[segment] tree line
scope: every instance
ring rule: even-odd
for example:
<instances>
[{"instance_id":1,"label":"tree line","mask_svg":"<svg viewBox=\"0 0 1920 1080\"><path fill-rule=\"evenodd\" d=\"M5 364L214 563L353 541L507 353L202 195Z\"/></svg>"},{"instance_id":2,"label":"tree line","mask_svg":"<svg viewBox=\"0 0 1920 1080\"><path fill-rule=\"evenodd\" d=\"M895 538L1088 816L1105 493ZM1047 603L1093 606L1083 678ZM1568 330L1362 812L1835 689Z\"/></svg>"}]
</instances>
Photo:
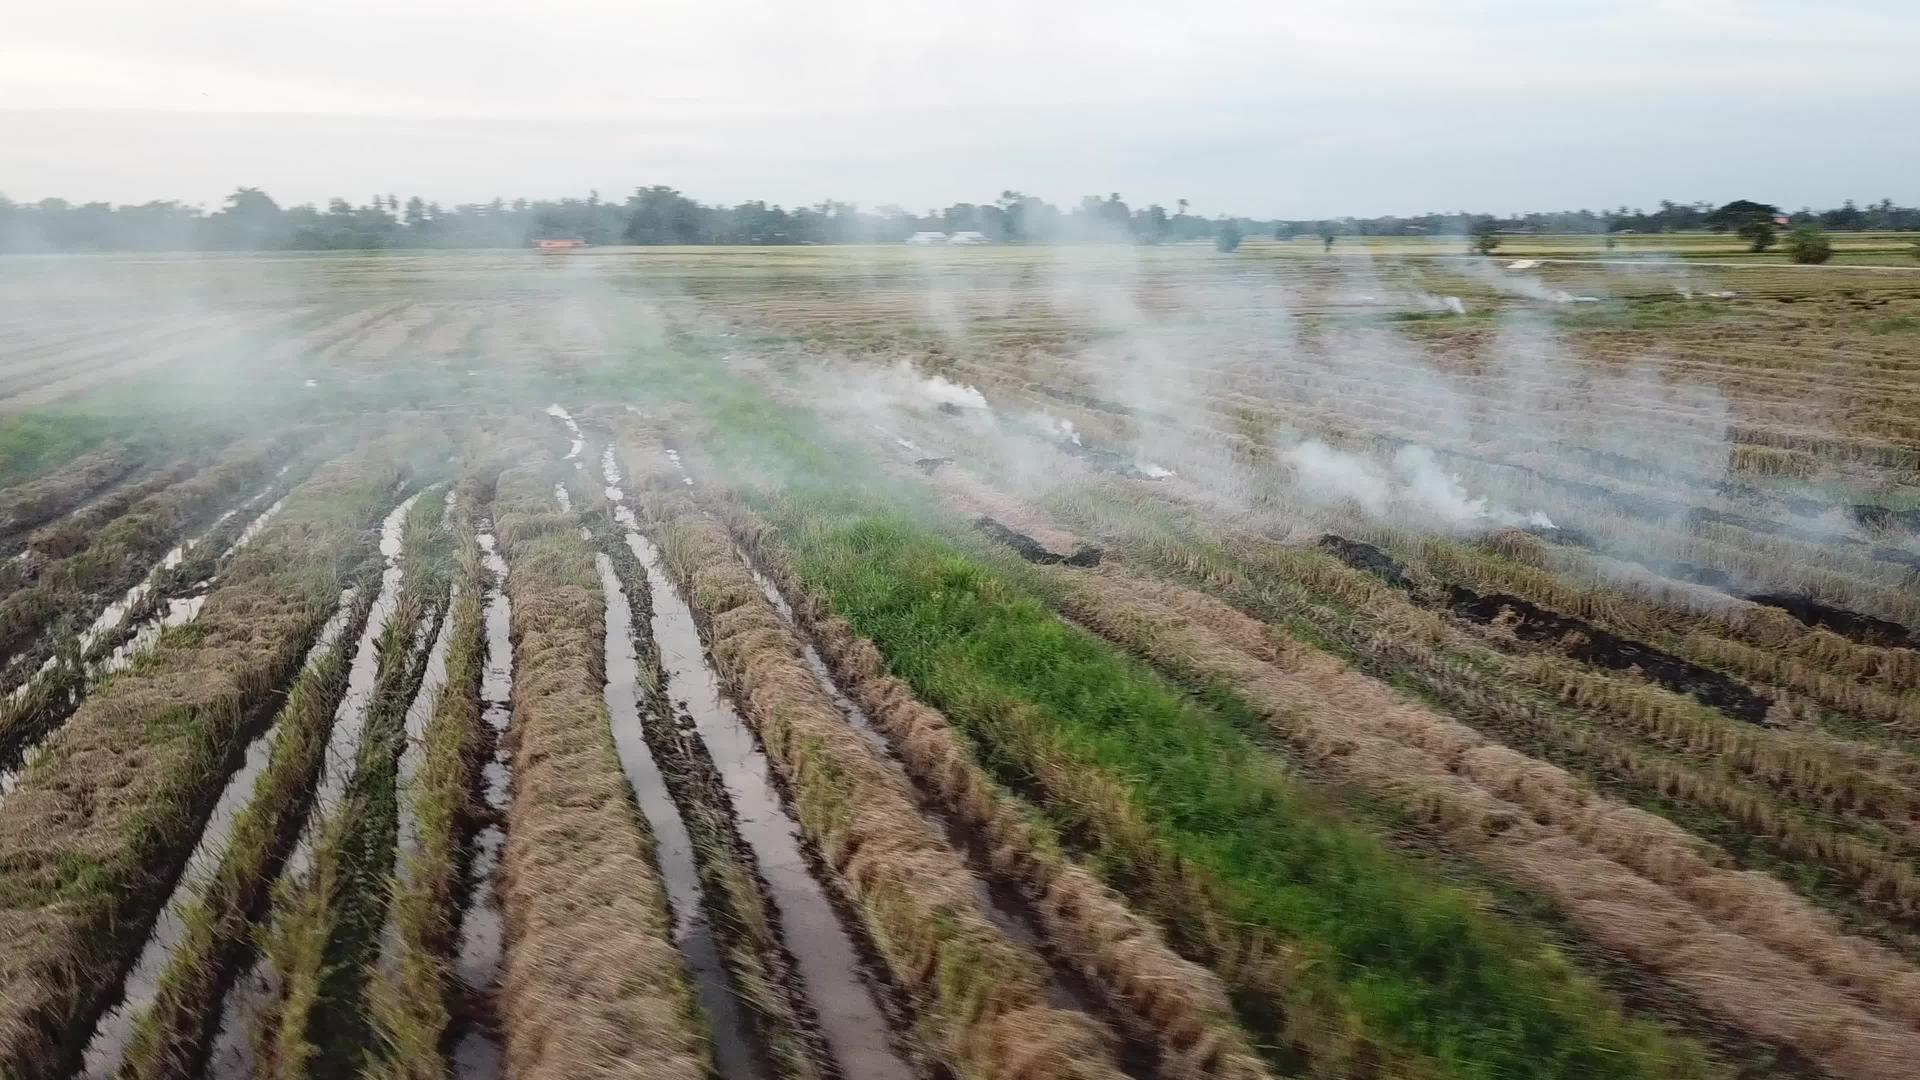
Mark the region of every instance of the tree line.
<instances>
[{"instance_id":1,"label":"tree line","mask_svg":"<svg viewBox=\"0 0 1920 1080\"><path fill-rule=\"evenodd\" d=\"M1615 233L1701 230L1740 231L1762 216L1834 230L1920 230L1920 208L1896 206L1889 198L1862 208L1850 200L1838 209L1781 214L1769 205L1742 200L1722 206L1662 201L1657 210L1567 211L1505 215L1456 213L1329 219L1258 219L1194 214L1187 200L1133 207L1118 193L1085 197L1068 208L1010 189L991 202L965 203L919 213L891 205L870 210L835 200L791 209L757 200L731 205L701 203L668 186L644 186L617 202L591 192L586 198L496 200L454 205L378 193L361 206L337 197L326 204L283 206L259 188L239 188L213 210L171 200L128 205L46 199L29 203L0 198L0 252L48 252L202 250L328 250L523 247L542 239L577 239L593 245L749 245L897 243L919 232L974 232L993 242L1126 242L1153 244L1211 240L1228 251L1245 235L1314 236L1331 246L1334 237L1434 235L1472 237L1517 233Z\"/></svg>"}]
</instances>

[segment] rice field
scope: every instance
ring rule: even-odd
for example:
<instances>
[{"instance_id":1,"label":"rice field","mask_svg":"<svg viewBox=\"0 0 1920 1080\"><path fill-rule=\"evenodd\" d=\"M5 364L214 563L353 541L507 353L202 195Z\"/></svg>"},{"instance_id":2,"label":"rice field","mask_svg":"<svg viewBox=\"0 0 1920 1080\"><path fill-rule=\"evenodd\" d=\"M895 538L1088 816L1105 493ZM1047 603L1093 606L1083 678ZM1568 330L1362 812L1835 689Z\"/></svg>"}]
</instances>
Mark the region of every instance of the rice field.
<instances>
[{"instance_id":1,"label":"rice field","mask_svg":"<svg viewBox=\"0 0 1920 1080\"><path fill-rule=\"evenodd\" d=\"M1908 1078L1920 1034L1920 272L1859 266L1455 256L1381 244L1325 256L1252 244L1235 256L1200 247L674 249L0 261L0 747L0 1077L1102 1079Z\"/></svg>"}]
</instances>

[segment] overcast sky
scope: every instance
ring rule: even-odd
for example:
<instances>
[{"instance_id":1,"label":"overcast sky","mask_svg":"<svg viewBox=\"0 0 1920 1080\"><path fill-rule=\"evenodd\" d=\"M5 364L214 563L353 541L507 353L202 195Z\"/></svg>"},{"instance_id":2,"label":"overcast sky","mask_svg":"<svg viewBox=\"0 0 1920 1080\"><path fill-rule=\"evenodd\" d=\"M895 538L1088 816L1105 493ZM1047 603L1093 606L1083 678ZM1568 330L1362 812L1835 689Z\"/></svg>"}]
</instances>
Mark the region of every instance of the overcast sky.
<instances>
[{"instance_id":1,"label":"overcast sky","mask_svg":"<svg viewBox=\"0 0 1920 1080\"><path fill-rule=\"evenodd\" d=\"M398 192L450 203L672 184L705 201L840 199L921 207L990 199L1009 186L1061 202L1117 189L1135 203L1189 198L1197 211L1304 217L1449 209L1516 210L1750 197L1793 207L1855 199L1920 203L1920 3L1913 0L1240 0L970 0L644 0L400 0L39 0L7 6L0 31L0 192L17 199L214 202L237 185L262 186L285 203Z\"/></svg>"}]
</instances>

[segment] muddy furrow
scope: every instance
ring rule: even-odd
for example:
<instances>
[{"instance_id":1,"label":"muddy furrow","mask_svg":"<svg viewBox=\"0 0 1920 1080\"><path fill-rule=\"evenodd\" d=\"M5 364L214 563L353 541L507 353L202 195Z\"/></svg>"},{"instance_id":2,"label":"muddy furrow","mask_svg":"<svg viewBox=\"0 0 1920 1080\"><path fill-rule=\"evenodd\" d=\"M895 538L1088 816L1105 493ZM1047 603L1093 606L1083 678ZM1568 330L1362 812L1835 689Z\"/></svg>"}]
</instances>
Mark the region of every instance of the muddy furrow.
<instances>
[{"instance_id":1,"label":"muddy furrow","mask_svg":"<svg viewBox=\"0 0 1920 1080\"><path fill-rule=\"evenodd\" d=\"M406 889L410 883L408 865L419 850L420 828L412 797L425 754L425 728L447 683L448 657L454 626L453 620L443 617L426 654L421 680L403 716L403 745L396 768L397 822L395 861L395 889ZM461 600L460 584L455 582L447 597L447 607L450 612Z\"/></svg>"},{"instance_id":2,"label":"muddy furrow","mask_svg":"<svg viewBox=\"0 0 1920 1080\"><path fill-rule=\"evenodd\" d=\"M848 932L803 852L800 827L786 811L768 765L751 732L722 696L718 679L707 664L693 616L676 591L652 542L635 532L626 538L635 558L644 566L650 589L651 631L663 670L667 696L694 729L721 779L739 834L753 854L756 872L766 883L785 947L794 957L797 978L826 1043L830 1060L842 1075L908 1080L915 1072L892 1044L886 1012L863 967L859 940Z\"/></svg>"},{"instance_id":3,"label":"muddy furrow","mask_svg":"<svg viewBox=\"0 0 1920 1080\"><path fill-rule=\"evenodd\" d=\"M232 975L228 960L273 875L273 864L291 830L277 816L298 813L311 778L298 747L320 743L311 721L329 712L345 689L346 662L339 642L357 632L368 606L357 602L358 590L349 588L319 635L274 722L246 747L240 768L231 776L183 873L123 985L121 1000L103 1016L85 1052L80 1075L91 1078L164 1075L197 1067L208 1022L217 1014L217 986Z\"/></svg>"},{"instance_id":4,"label":"muddy furrow","mask_svg":"<svg viewBox=\"0 0 1920 1080\"><path fill-rule=\"evenodd\" d=\"M377 550L384 562L377 587L347 664L344 686L326 722L313 733L313 742L303 744L309 759L311 793L288 826L293 842L272 885L273 908L256 913L249 936L257 940L268 926L278 927L285 911L301 896L302 883L312 870L326 823L340 810L355 765L366 718L380 680L381 643L392 637L388 630L400 605L404 522L419 496L416 492L393 507L381 523ZM262 952L224 995L209 1051L207 1070L211 1077L237 1077L255 1075L257 1038L279 1002L285 984L271 957Z\"/></svg>"},{"instance_id":5,"label":"muddy furrow","mask_svg":"<svg viewBox=\"0 0 1920 1080\"><path fill-rule=\"evenodd\" d=\"M80 535L72 552L36 568L31 583L0 600L0 649L10 670L32 670L51 647L46 633L60 620L82 621L88 611L104 611L102 619L116 614L111 598L136 587L169 560L181 557L185 539L214 522L223 503L236 508L245 502L245 494L272 476L272 462L289 454L294 437L251 441L224 452L211 466L130 506L127 512L94 532Z\"/></svg>"},{"instance_id":6,"label":"muddy furrow","mask_svg":"<svg viewBox=\"0 0 1920 1080\"><path fill-rule=\"evenodd\" d=\"M981 900L1004 910L995 923L1019 923L1072 972L1075 995L1095 994L1105 1014L1120 1019L1129 1038L1152 1049L1159 1058L1154 1074L1164 1077L1230 1077L1247 1080L1271 1075L1235 1020L1227 990L1216 975L1176 954L1156 925L1133 911L1126 901L1064 855L1057 841L1039 827L1030 809L986 774L944 716L919 700L905 684L887 673L876 649L843 620L827 615L825 604L805 597L782 552L751 514L730 514L733 535L767 571L754 570L757 581L783 618L806 635L805 656L809 667L860 730L874 732L935 804L953 834L964 834L968 852L1009 901ZM835 679L856 699L848 701Z\"/></svg>"},{"instance_id":7,"label":"muddy furrow","mask_svg":"<svg viewBox=\"0 0 1920 1080\"><path fill-rule=\"evenodd\" d=\"M715 672L725 677L779 770L806 835L856 900L862 919L894 978L924 1001L920 1025L933 1053L957 1072L984 1077L1116 1077L1124 1075L1115 1058L1111 1034L1085 1017L1048 1003L1046 962L996 928L976 904L973 877L960 856L923 820L911 790L835 707L803 660L799 643L765 600L722 529L675 490L663 467L643 477L642 524L661 538L662 552L643 551L651 575L682 585L696 601L687 618L709 642ZM687 635L657 614L683 604L677 593L656 587L656 633L664 653L700 656L698 639L679 646L674 637ZM624 455L629 465L665 460L658 448ZM723 706L715 685L712 700Z\"/></svg>"},{"instance_id":8,"label":"muddy furrow","mask_svg":"<svg viewBox=\"0 0 1920 1080\"><path fill-rule=\"evenodd\" d=\"M394 447L379 443L324 467L290 496L288 507L235 562L206 602L190 636L160 637L143 665L120 674L87 701L56 734L0 810L0 924L9 945L0 962L0 1074L34 1078L76 1063L99 1009L146 938L239 755L242 742L279 702L275 690L291 682L345 583L342 576L399 476L388 462Z\"/></svg>"},{"instance_id":9,"label":"muddy furrow","mask_svg":"<svg viewBox=\"0 0 1920 1080\"><path fill-rule=\"evenodd\" d=\"M486 663L478 687L481 728L478 732L484 757L480 767L476 831L468 854L464 906L459 915L458 938L454 948L455 993L460 1005L451 1024L453 1072L461 1080L493 1080L502 1074L504 1059L501 1037L502 1026L495 1003L504 955L505 929L498 874L505 847L512 776L512 754L507 739L512 709L513 657L511 602L506 591L510 568L500 554L490 520L478 523L476 541L485 583L481 616Z\"/></svg>"},{"instance_id":10,"label":"muddy furrow","mask_svg":"<svg viewBox=\"0 0 1920 1080\"><path fill-rule=\"evenodd\" d=\"M41 741L76 709L94 683L124 668L149 648L163 631L193 621L218 581L218 570L258 534L286 503L284 496L260 509L261 501L279 488L276 482L244 504L224 513L208 530L172 548L141 583L101 612L87 629L65 641L28 680L0 700L0 800L12 790L19 773L39 751Z\"/></svg>"},{"instance_id":11,"label":"muddy furrow","mask_svg":"<svg viewBox=\"0 0 1920 1080\"><path fill-rule=\"evenodd\" d=\"M403 554L390 568L399 589L390 619L376 645L377 667L370 698L357 716L342 719L354 746L340 748L348 776L337 806L326 809L310 845L300 887L280 902L265 947L283 987L283 996L262 1024L263 1072L279 1077L336 1076L359 1073L375 1046L365 994L376 970L389 897L399 820L398 769L404 746L406 716L426 675L448 588L444 554L448 538L437 528L444 501L436 498L412 506L404 518Z\"/></svg>"},{"instance_id":12,"label":"muddy furrow","mask_svg":"<svg viewBox=\"0 0 1920 1080\"><path fill-rule=\"evenodd\" d=\"M833 1074L840 1068L810 996L824 991L831 999L865 992L855 968L820 970L821 947L805 942L802 952L815 963L814 978L851 977L856 981L822 987L808 981L797 954L785 941L783 908L796 908L812 922L823 913L805 907L809 897L786 894L760 870L761 850L751 843L730 795L727 775L709 752L700 725L681 720L692 699L676 695L671 668L653 632L657 615L649 576L638 554L646 543L625 500L611 447L600 459L613 525L597 558L608 606L608 705L617 746L636 799L656 831L660 864L675 918L675 933L711 1029L716 1069L724 1078L775 1074L795 1080Z\"/></svg>"},{"instance_id":13,"label":"muddy furrow","mask_svg":"<svg viewBox=\"0 0 1920 1080\"><path fill-rule=\"evenodd\" d=\"M608 554L595 553L606 609L606 703L616 748L637 803L655 838L655 854L674 921L673 937L682 952L700 1009L706 1018L716 1073L726 1080L741 1080L761 1074L767 1067L760 1053L760 1032L748 1018L746 996L736 989L707 909L695 843L650 747L641 710L644 690L641 661L634 642L636 617L623 583Z\"/></svg>"},{"instance_id":14,"label":"muddy furrow","mask_svg":"<svg viewBox=\"0 0 1920 1080\"><path fill-rule=\"evenodd\" d=\"M135 473L140 467L140 455L131 447L114 443L84 454L62 465L50 474L0 490L0 555L10 556L18 550L28 531L68 512Z\"/></svg>"},{"instance_id":15,"label":"muddy furrow","mask_svg":"<svg viewBox=\"0 0 1920 1080\"><path fill-rule=\"evenodd\" d=\"M484 613L490 575L474 517L489 485L475 475L451 491L446 509L458 566L449 613L428 663L428 673L407 715L408 742L400 763L400 849L395 862L393 896L382 938L379 976L369 988L369 1009L380 1043L363 1076L427 1080L447 1075L449 1064L445 1051L454 1020L461 873L467 862L463 845L480 813L473 790L489 745L481 708L487 641Z\"/></svg>"},{"instance_id":16,"label":"muddy furrow","mask_svg":"<svg viewBox=\"0 0 1920 1080\"><path fill-rule=\"evenodd\" d=\"M1032 808L999 787L978 766L939 713L916 701L905 684L881 674L877 654L837 619L822 637L823 608L805 600L797 612L782 591L802 595L774 543L764 543L758 518L723 496L706 500L725 514L742 562L780 619L798 632L803 660L829 698L910 788L918 783L923 815L973 866L976 898L983 912L1008 938L1042 953L1053 966L1047 996L1053 1004L1096 1016L1113 1026L1126 1042L1125 1066L1130 1073L1170 1076L1269 1076L1234 1017L1226 989L1215 974L1175 953L1154 924L1128 909L1126 901L1063 855L1058 839L1038 824ZM1034 563L1084 568L1100 564L1101 551L1069 534L1037 523L1012 503L990 496L963 509L978 530ZM684 485L694 485L678 452L667 454ZM916 460L921 473L931 475L953 459ZM1003 512L1019 523L1016 530L992 516Z\"/></svg>"},{"instance_id":17,"label":"muddy furrow","mask_svg":"<svg viewBox=\"0 0 1920 1080\"><path fill-rule=\"evenodd\" d=\"M513 634L512 794L500 885L507 944L494 1011L504 1028L505 1073L521 1080L611 1075L643 1062L650 1077L701 1080L711 1063L694 996L671 936L672 918L654 858L655 840L634 803L612 737L604 702L604 603L590 547L571 516L549 513L551 477L545 468L522 466L502 473L495 494L495 523L507 558Z\"/></svg>"}]
</instances>

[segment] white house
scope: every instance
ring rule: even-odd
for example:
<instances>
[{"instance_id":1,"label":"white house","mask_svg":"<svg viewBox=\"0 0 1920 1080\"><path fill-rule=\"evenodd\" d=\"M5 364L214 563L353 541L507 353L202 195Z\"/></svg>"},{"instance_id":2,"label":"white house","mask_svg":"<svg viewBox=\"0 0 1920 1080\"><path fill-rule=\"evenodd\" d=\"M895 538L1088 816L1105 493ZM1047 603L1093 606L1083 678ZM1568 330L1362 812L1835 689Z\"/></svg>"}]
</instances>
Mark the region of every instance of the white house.
<instances>
[{"instance_id":1,"label":"white house","mask_svg":"<svg viewBox=\"0 0 1920 1080\"><path fill-rule=\"evenodd\" d=\"M949 241L946 233L938 231L919 231L906 238L905 243L913 245L924 245L943 244Z\"/></svg>"},{"instance_id":2,"label":"white house","mask_svg":"<svg viewBox=\"0 0 1920 1080\"><path fill-rule=\"evenodd\" d=\"M947 243L954 245L970 245L987 244L991 241L981 232L967 230L969 231L957 231L948 236Z\"/></svg>"}]
</instances>

